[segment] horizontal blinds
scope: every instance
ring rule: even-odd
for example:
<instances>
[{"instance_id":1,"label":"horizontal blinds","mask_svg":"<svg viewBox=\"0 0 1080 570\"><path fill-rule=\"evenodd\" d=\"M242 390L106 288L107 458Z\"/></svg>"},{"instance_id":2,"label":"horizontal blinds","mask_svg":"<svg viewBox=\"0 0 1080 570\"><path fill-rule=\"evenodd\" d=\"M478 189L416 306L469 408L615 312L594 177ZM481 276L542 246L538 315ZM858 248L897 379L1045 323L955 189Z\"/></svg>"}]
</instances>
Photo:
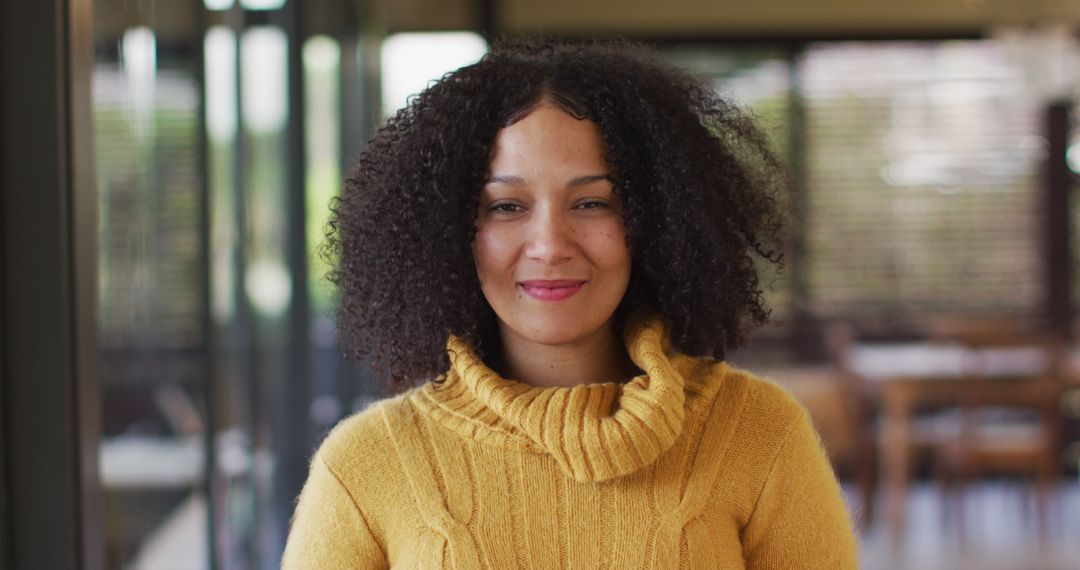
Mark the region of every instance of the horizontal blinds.
<instances>
[{"instance_id":1,"label":"horizontal blinds","mask_svg":"<svg viewBox=\"0 0 1080 570\"><path fill-rule=\"evenodd\" d=\"M928 316L933 313L1025 315L1037 311L1041 281L1038 182L1039 168L1045 148L1037 99L1026 90L1022 71L991 40L933 43L814 44L805 54L798 67L805 105L808 218L807 258L810 310L818 317Z\"/></svg>"},{"instance_id":2,"label":"horizontal blinds","mask_svg":"<svg viewBox=\"0 0 1080 570\"><path fill-rule=\"evenodd\" d=\"M184 350L198 346L200 335L198 294L200 290L198 191L200 184L197 167L198 87L189 70L158 69L152 83L139 84L117 65L97 64L93 78L95 150L99 197L99 303L100 343L103 349Z\"/></svg>"}]
</instances>

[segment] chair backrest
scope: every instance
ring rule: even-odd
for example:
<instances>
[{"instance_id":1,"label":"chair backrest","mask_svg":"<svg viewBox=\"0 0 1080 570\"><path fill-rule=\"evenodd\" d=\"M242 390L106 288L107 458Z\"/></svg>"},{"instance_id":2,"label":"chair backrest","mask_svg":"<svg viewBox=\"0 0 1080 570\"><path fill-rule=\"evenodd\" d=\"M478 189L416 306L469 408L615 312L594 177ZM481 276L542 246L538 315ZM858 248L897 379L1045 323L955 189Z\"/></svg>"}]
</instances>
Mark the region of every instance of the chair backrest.
<instances>
[{"instance_id":1,"label":"chair backrest","mask_svg":"<svg viewBox=\"0 0 1080 570\"><path fill-rule=\"evenodd\" d=\"M1010 411L1019 412L1026 410L1037 413L1047 445L1055 449L1062 437L1063 420L1059 406L1060 398L1065 384L1068 347L1066 340L1060 335L1038 329L1030 323L1006 319L971 319L967 320L942 320L930 333L935 340L958 343L971 350L973 356L968 372L971 381L964 383L958 395L960 405L969 418L996 414L1007 419ZM1018 378L1003 382L999 381L1001 376L1011 376L1010 370L1017 371Z\"/></svg>"}]
</instances>

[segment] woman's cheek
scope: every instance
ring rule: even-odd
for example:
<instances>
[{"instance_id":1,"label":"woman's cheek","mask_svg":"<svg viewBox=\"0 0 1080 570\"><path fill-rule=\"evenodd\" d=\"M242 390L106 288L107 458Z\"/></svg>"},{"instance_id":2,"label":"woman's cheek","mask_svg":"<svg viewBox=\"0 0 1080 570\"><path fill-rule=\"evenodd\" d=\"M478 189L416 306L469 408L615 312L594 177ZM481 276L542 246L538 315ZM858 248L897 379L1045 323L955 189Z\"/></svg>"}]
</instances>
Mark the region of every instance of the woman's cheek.
<instances>
[{"instance_id":1,"label":"woman's cheek","mask_svg":"<svg viewBox=\"0 0 1080 570\"><path fill-rule=\"evenodd\" d=\"M606 266L621 265L629 262L629 250L626 240L626 234L621 222L598 230L593 233L595 237L594 250L602 255L602 263Z\"/></svg>"},{"instance_id":2,"label":"woman's cheek","mask_svg":"<svg viewBox=\"0 0 1080 570\"><path fill-rule=\"evenodd\" d=\"M473 248L474 259L477 266L478 274L482 280L488 274L499 271L507 261L506 259L512 246L508 241L513 238L487 225L478 228L474 237Z\"/></svg>"}]
</instances>

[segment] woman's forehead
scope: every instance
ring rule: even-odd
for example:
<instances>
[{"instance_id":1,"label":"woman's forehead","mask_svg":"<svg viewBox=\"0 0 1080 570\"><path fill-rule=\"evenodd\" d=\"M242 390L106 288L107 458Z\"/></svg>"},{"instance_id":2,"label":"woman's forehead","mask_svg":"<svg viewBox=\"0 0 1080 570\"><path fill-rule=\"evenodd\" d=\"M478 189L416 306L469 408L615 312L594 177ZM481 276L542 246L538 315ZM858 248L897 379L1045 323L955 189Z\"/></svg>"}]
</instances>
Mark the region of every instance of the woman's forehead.
<instances>
[{"instance_id":1,"label":"woman's forehead","mask_svg":"<svg viewBox=\"0 0 1080 570\"><path fill-rule=\"evenodd\" d=\"M520 120L500 130L497 134L494 142L489 176L501 175L526 177L530 170L541 169L547 171L576 170L588 170L595 171L578 174L606 174L610 168L606 161L604 141L597 125L589 120L576 118L551 105L539 105Z\"/></svg>"}]
</instances>

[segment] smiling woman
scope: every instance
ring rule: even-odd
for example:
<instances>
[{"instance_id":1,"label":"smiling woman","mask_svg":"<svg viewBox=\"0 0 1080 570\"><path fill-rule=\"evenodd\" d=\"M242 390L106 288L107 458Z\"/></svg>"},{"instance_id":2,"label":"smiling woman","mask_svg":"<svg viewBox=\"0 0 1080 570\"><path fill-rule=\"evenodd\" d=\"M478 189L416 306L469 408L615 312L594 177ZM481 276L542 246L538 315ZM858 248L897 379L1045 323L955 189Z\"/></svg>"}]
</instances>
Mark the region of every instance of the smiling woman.
<instances>
[{"instance_id":1,"label":"smiling woman","mask_svg":"<svg viewBox=\"0 0 1080 570\"><path fill-rule=\"evenodd\" d=\"M855 543L835 478L804 410L775 385L723 363L725 349L739 345L748 326L765 321L756 261L778 261L780 168L753 123L691 78L629 45L517 43L497 46L479 62L446 75L391 119L362 153L333 212L328 248L337 257L333 279L342 289L341 333L352 354L369 359L392 386L407 390L340 423L319 448L297 507L283 562L285 568L853 568Z\"/></svg>"},{"instance_id":2,"label":"smiling woman","mask_svg":"<svg viewBox=\"0 0 1080 570\"><path fill-rule=\"evenodd\" d=\"M611 322L629 284L631 256L602 138L594 122L575 118L544 100L526 117L500 131L495 140L489 174L480 197L472 251L482 292L498 318L503 372L513 378L528 378L531 385L570 386L601 381L625 381L632 369L615 357L625 351L616 350L616 333ZM557 358L571 346L580 348L586 358L567 361ZM596 359L596 354L606 354L612 358Z\"/></svg>"}]
</instances>

